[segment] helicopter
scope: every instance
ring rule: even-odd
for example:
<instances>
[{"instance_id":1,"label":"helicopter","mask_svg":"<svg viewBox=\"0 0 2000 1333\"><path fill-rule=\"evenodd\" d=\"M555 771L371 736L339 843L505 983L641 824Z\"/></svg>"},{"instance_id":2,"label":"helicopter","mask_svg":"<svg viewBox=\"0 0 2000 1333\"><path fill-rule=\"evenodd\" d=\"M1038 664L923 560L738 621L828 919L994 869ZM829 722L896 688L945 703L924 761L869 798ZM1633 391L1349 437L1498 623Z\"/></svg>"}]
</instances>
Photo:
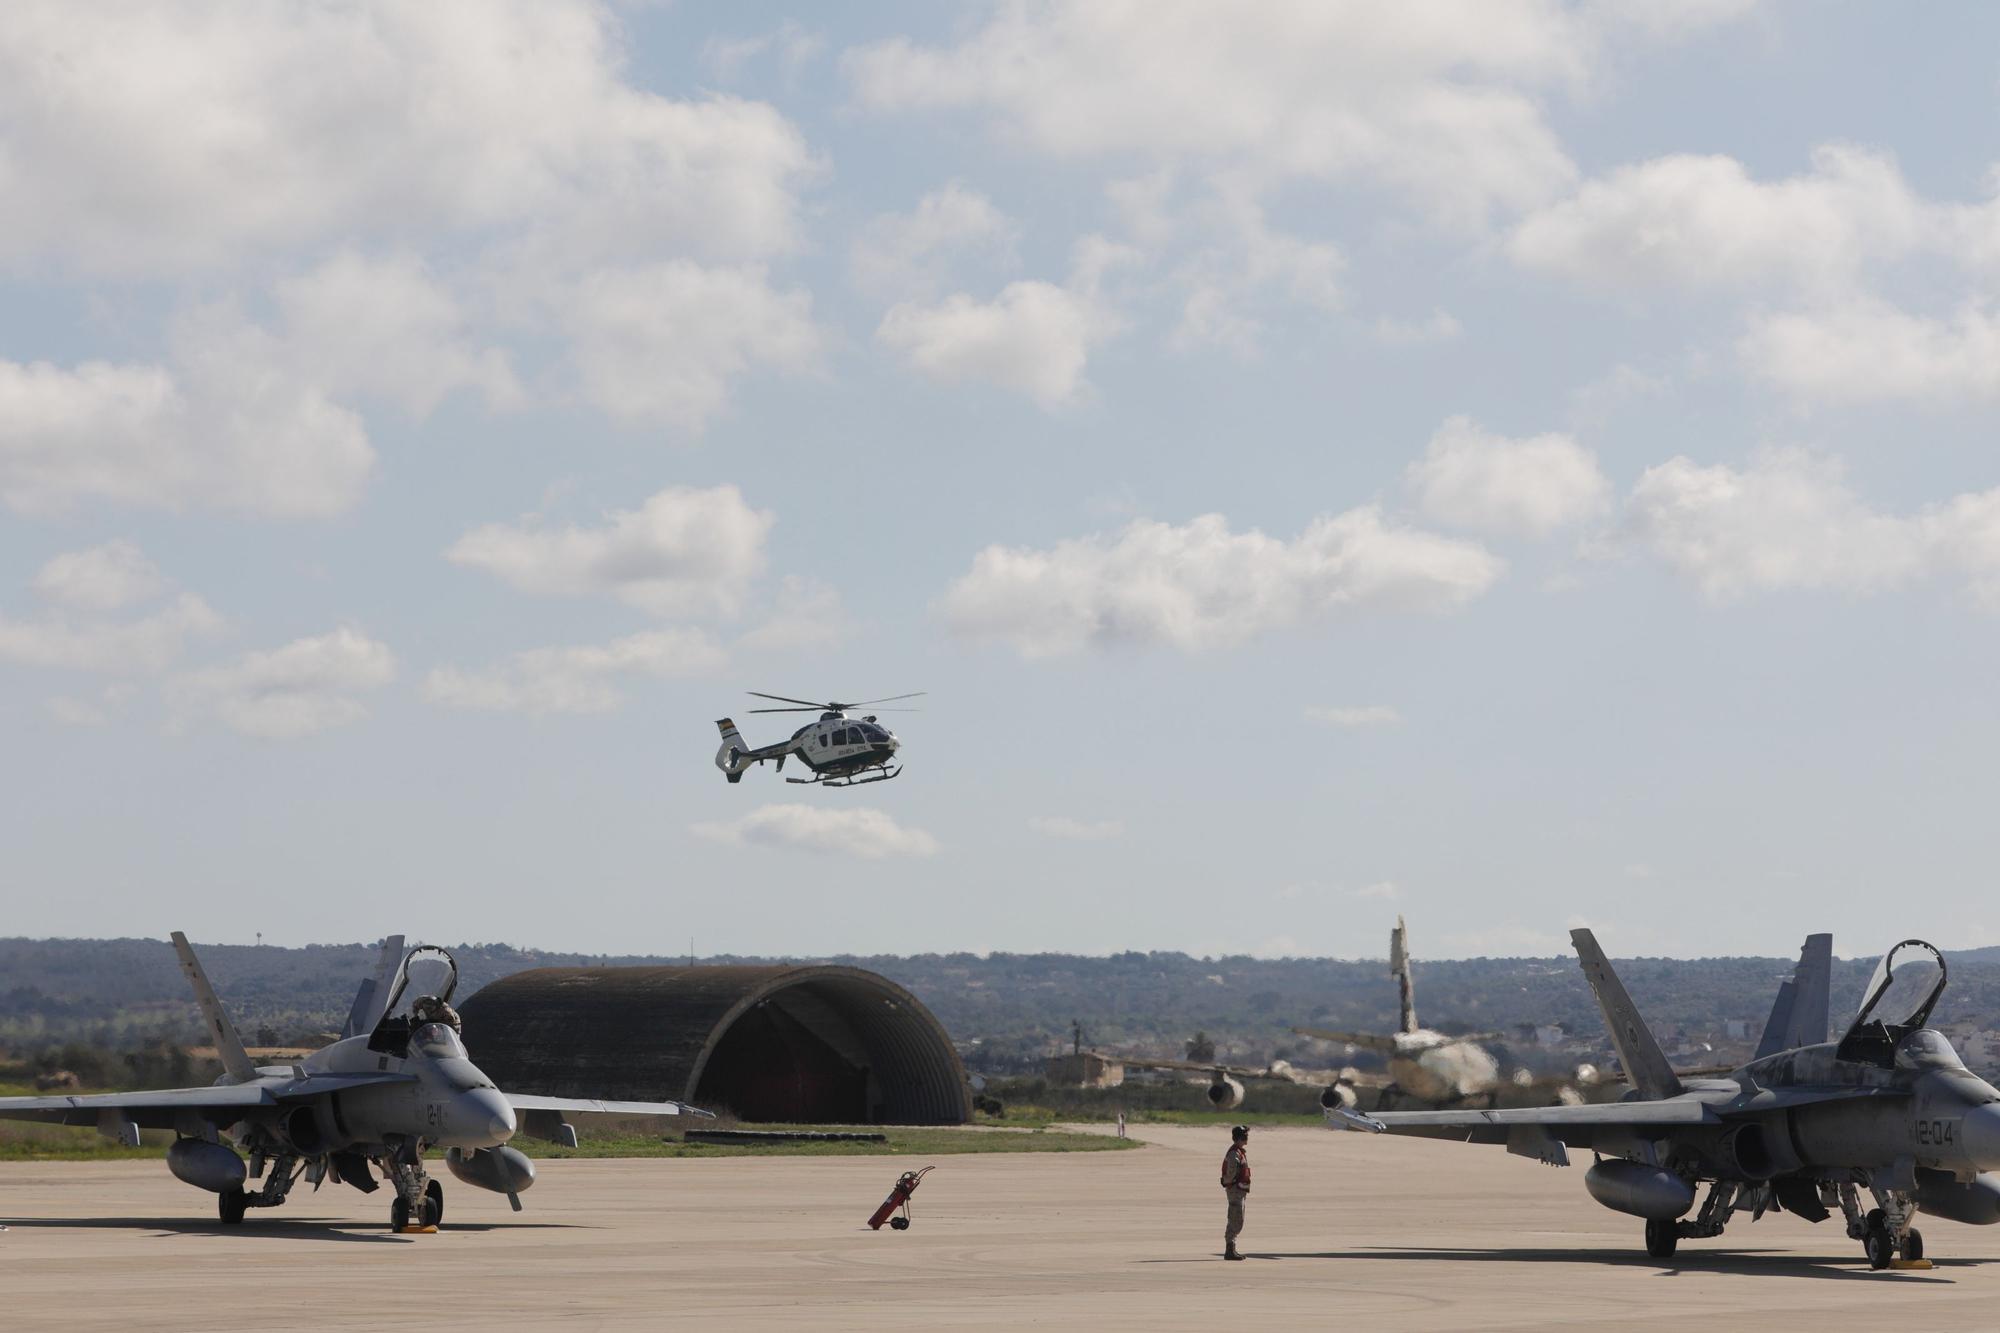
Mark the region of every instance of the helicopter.
<instances>
[{"instance_id":1,"label":"helicopter","mask_svg":"<svg viewBox=\"0 0 2000 1333\"><path fill-rule=\"evenodd\" d=\"M903 767L890 767L901 741L872 714L853 719L847 715L864 707L918 697L926 691L852 703L833 701L818 703L751 691L751 696L796 706L750 709L750 713L820 712L818 720L798 729L788 740L754 749L747 744L730 717L716 721L723 742L713 761L730 783L739 782L744 771L768 759L781 772L787 758L795 755L814 775L808 778L786 778L789 784L843 787L886 781L899 775ZM919 711L912 709L883 709L887 712Z\"/></svg>"}]
</instances>

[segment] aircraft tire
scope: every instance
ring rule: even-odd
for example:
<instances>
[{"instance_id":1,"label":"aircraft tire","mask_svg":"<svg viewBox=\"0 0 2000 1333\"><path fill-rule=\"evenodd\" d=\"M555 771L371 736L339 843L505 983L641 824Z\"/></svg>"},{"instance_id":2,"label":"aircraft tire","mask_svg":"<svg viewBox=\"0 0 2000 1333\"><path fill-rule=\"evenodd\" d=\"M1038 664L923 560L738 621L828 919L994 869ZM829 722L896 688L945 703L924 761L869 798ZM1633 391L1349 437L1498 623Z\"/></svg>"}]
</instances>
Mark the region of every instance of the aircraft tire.
<instances>
[{"instance_id":1,"label":"aircraft tire","mask_svg":"<svg viewBox=\"0 0 2000 1333\"><path fill-rule=\"evenodd\" d=\"M428 1182L420 1214L423 1226L440 1226L444 1212L442 1187L440 1182L434 1179Z\"/></svg>"},{"instance_id":2,"label":"aircraft tire","mask_svg":"<svg viewBox=\"0 0 2000 1333\"><path fill-rule=\"evenodd\" d=\"M1679 1236L1676 1222L1672 1220L1648 1220L1645 1229L1645 1244L1648 1255L1655 1258L1671 1258L1676 1252Z\"/></svg>"},{"instance_id":3,"label":"aircraft tire","mask_svg":"<svg viewBox=\"0 0 2000 1333\"><path fill-rule=\"evenodd\" d=\"M224 1225L239 1225L243 1222L247 1208L247 1195L242 1189L221 1192L218 1196L218 1209L220 1221Z\"/></svg>"},{"instance_id":4,"label":"aircraft tire","mask_svg":"<svg viewBox=\"0 0 2000 1333\"><path fill-rule=\"evenodd\" d=\"M400 1232L409 1222L409 1205L399 1191L391 1206L391 1230Z\"/></svg>"},{"instance_id":5,"label":"aircraft tire","mask_svg":"<svg viewBox=\"0 0 2000 1333\"><path fill-rule=\"evenodd\" d=\"M1880 1270L1888 1268L1894 1256L1894 1237L1886 1227L1871 1227L1864 1239L1864 1247L1871 1269Z\"/></svg>"},{"instance_id":6,"label":"aircraft tire","mask_svg":"<svg viewBox=\"0 0 2000 1333\"><path fill-rule=\"evenodd\" d=\"M1924 1259L1924 1245L1922 1235L1920 1231L1913 1227L1907 1233L1902 1246L1902 1256L1905 1260L1914 1261Z\"/></svg>"}]
</instances>

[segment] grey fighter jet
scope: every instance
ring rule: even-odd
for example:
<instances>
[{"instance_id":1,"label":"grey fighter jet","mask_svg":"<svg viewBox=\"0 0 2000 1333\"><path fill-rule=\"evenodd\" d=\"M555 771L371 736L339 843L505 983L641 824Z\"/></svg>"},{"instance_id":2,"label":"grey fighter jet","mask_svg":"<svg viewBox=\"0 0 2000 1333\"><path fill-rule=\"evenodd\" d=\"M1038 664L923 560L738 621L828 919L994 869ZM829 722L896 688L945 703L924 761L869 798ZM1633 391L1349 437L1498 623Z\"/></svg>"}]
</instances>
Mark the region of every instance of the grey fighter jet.
<instances>
[{"instance_id":1,"label":"grey fighter jet","mask_svg":"<svg viewBox=\"0 0 2000 1333\"><path fill-rule=\"evenodd\" d=\"M377 1189L376 1168L392 1184L391 1226L436 1227L443 1215L443 1187L425 1171L425 1150L443 1147L450 1172L467 1184L507 1195L514 1210L536 1176L532 1160L507 1144L518 1133L575 1147L571 1116L668 1117L711 1114L676 1102L611 1102L504 1093L469 1059L450 999L457 985L457 967L445 949L421 945L401 957L401 936L385 942L377 975L361 985L341 1039L292 1065L254 1066L184 935L174 932L173 942L226 1072L211 1087L93 1095L0 1098L0 1117L94 1127L107 1136L135 1146L142 1128L176 1131L166 1162L176 1178L216 1194L222 1223L241 1224L247 1209L278 1206L301 1178L317 1187L329 1179L371 1194Z\"/></svg>"},{"instance_id":2,"label":"grey fighter jet","mask_svg":"<svg viewBox=\"0 0 2000 1333\"><path fill-rule=\"evenodd\" d=\"M1826 1220L1837 1207L1874 1268L1923 1258L1924 1239L1913 1224L1920 1212L1982 1226L2000 1219L2000 1126L2000 1092L1965 1068L1943 1035L1926 1025L1947 982L1943 957L1928 942L1907 939L1889 951L1869 981L1858 1013L1842 1038L1768 1053L1723 1078L1681 1078L1671 1067L1589 930L1571 936L1634 1090L1620 1103L1511 1110L1381 1113L1327 1112L1332 1127L1506 1145L1509 1152L1558 1166L1569 1165L1568 1148L1588 1149L1595 1158L1584 1183L1599 1204L1645 1219L1646 1251L1659 1259L1673 1256L1680 1238L1716 1237L1736 1211L1790 1211L1811 1222ZM1794 978L1794 1010L1809 1016L1816 977ZM1703 1182L1710 1188L1693 1220L1685 1220ZM1873 1208L1862 1208L1861 1191L1872 1196Z\"/></svg>"}]
</instances>

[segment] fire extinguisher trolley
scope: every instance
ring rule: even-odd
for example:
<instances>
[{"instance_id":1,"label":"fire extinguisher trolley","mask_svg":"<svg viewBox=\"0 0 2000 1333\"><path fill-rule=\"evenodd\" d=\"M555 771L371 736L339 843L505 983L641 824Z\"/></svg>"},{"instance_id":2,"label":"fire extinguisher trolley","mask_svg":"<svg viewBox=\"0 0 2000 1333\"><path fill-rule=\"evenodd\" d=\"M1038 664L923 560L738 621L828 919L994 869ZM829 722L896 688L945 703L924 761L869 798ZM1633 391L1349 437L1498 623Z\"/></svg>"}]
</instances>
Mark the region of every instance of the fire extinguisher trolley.
<instances>
[{"instance_id":1,"label":"fire extinguisher trolley","mask_svg":"<svg viewBox=\"0 0 2000 1333\"><path fill-rule=\"evenodd\" d=\"M907 1230L911 1224L910 1199L922 1179L935 1168L928 1166L920 1170L905 1172L899 1177L886 1199L869 1219L868 1226L878 1231L886 1220L893 1230ZM901 1215L894 1215L900 1207Z\"/></svg>"}]
</instances>

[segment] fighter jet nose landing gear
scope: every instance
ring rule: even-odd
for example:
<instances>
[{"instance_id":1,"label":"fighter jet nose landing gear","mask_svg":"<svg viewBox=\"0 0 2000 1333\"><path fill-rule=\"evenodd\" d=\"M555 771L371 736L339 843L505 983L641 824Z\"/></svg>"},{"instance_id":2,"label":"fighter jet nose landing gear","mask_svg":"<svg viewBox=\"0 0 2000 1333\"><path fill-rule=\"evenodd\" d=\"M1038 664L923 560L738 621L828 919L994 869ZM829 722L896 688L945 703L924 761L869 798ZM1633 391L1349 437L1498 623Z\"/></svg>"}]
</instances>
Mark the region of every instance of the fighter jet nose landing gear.
<instances>
[{"instance_id":1,"label":"fighter jet nose landing gear","mask_svg":"<svg viewBox=\"0 0 2000 1333\"><path fill-rule=\"evenodd\" d=\"M432 1178L426 1182L421 1196L414 1207L399 1191L391 1206L391 1231L404 1234L434 1234L441 1223L443 1215L442 1187L440 1182Z\"/></svg>"}]
</instances>

